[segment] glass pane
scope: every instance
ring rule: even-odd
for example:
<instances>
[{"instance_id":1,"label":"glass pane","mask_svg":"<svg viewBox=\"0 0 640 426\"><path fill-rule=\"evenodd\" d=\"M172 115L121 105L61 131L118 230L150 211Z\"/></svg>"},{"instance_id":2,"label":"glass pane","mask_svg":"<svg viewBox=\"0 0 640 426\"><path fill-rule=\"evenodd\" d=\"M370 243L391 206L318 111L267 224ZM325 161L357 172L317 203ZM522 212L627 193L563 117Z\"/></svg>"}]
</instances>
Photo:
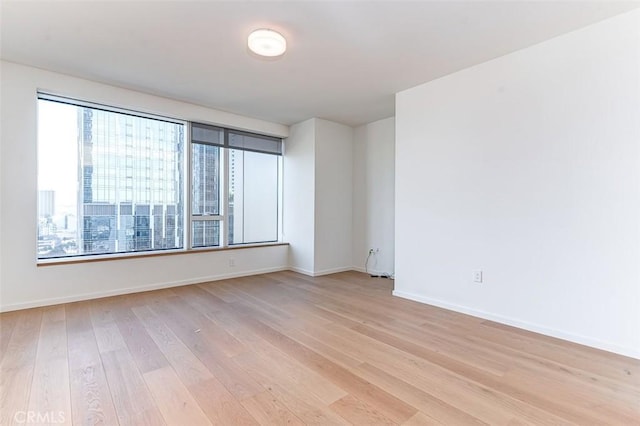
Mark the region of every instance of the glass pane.
<instances>
[{"instance_id":1,"label":"glass pane","mask_svg":"<svg viewBox=\"0 0 640 426\"><path fill-rule=\"evenodd\" d=\"M220 246L220 225L219 221L209 220L192 220L192 247L203 247Z\"/></svg>"},{"instance_id":2,"label":"glass pane","mask_svg":"<svg viewBox=\"0 0 640 426\"><path fill-rule=\"evenodd\" d=\"M279 157L275 155L231 149L229 155L229 244L251 243L277 241L278 237L278 165Z\"/></svg>"},{"instance_id":3,"label":"glass pane","mask_svg":"<svg viewBox=\"0 0 640 426\"><path fill-rule=\"evenodd\" d=\"M220 147L193 143L192 148L192 215L218 215L220 210L220 187L219 183L220 169Z\"/></svg>"},{"instance_id":4,"label":"glass pane","mask_svg":"<svg viewBox=\"0 0 640 426\"><path fill-rule=\"evenodd\" d=\"M38 258L44 258L182 248L183 198L182 190L184 131L182 124L40 99L38 105Z\"/></svg>"}]
</instances>

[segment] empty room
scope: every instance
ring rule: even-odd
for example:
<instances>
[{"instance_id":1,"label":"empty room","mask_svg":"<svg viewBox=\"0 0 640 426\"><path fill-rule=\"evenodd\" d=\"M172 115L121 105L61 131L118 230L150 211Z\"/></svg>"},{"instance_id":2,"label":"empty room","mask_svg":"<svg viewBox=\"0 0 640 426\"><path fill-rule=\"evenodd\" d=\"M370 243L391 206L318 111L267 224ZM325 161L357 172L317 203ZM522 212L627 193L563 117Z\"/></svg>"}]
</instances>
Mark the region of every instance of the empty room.
<instances>
[{"instance_id":1,"label":"empty room","mask_svg":"<svg viewBox=\"0 0 640 426\"><path fill-rule=\"evenodd\" d=\"M0 0L0 425L54 425L640 425L640 2L628 1L234 1Z\"/></svg>"}]
</instances>

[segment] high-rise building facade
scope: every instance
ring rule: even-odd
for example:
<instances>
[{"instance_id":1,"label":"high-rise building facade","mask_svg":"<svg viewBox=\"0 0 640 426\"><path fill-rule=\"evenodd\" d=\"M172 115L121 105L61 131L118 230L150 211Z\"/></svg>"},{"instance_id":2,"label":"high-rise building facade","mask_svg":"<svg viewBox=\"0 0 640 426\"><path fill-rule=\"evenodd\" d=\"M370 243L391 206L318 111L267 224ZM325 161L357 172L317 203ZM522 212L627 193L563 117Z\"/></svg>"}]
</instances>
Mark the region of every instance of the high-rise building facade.
<instances>
[{"instance_id":1,"label":"high-rise building facade","mask_svg":"<svg viewBox=\"0 0 640 426\"><path fill-rule=\"evenodd\" d=\"M221 214L220 185L220 148L217 146L201 144L192 144L192 180L191 184L192 208L192 216L216 216ZM220 230L218 221L202 220L193 220L192 225L192 247L220 246Z\"/></svg>"},{"instance_id":2,"label":"high-rise building facade","mask_svg":"<svg viewBox=\"0 0 640 426\"><path fill-rule=\"evenodd\" d=\"M79 152L79 174L81 178L78 203L78 227L81 231L80 244L82 254L109 253L177 248L183 246L182 224L183 220L182 205L184 130L181 124L91 108L78 108Z\"/></svg>"},{"instance_id":3,"label":"high-rise building facade","mask_svg":"<svg viewBox=\"0 0 640 426\"><path fill-rule=\"evenodd\" d=\"M38 190L38 207L39 217L42 218L53 217L55 214L55 191L51 190Z\"/></svg>"}]
</instances>

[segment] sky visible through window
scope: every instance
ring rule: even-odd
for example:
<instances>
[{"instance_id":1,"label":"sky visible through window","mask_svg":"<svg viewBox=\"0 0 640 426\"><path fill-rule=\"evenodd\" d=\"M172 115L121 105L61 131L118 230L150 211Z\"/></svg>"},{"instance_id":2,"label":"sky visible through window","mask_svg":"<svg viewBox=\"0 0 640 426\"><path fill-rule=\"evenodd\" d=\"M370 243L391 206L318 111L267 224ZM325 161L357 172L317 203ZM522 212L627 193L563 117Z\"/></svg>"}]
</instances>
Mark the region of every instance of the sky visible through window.
<instances>
[{"instance_id":1,"label":"sky visible through window","mask_svg":"<svg viewBox=\"0 0 640 426\"><path fill-rule=\"evenodd\" d=\"M49 190L55 192L55 209L56 215L77 214L78 166L78 141L77 110L76 106L53 102L38 102L38 190L43 191Z\"/></svg>"}]
</instances>

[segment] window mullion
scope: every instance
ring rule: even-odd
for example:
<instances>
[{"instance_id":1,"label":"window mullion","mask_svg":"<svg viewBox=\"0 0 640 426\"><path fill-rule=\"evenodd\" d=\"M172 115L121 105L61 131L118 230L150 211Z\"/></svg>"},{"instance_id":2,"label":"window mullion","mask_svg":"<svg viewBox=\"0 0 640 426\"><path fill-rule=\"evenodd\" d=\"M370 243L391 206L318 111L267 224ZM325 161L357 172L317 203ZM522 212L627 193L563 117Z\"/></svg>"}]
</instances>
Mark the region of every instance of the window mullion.
<instances>
[{"instance_id":1,"label":"window mullion","mask_svg":"<svg viewBox=\"0 0 640 426\"><path fill-rule=\"evenodd\" d=\"M192 250L192 236L193 222L192 214L193 192L192 179L193 181L193 163L192 165L193 148L191 130L191 126L186 126L186 141L187 149L185 149L184 159L185 165L184 171L187 175L185 179L185 186L184 191L185 195L184 199L185 205L185 218L183 227L185 230L183 233L185 248L187 250Z\"/></svg>"},{"instance_id":2,"label":"window mullion","mask_svg":"<svg viewBox=\"0 0 640 426\"><path fill-rule=\"evenodd\" d=\"M227 247L229 244L229 223L228 225L229 215L228 183L229 181L229 149L225 147L226 148L221 148L222 153L221 170L220 177L221 175L221 186L222 190L221 199L222 214L221 229L221 240L220 242L222 247ZM225 139L228 137L225 131Z\"/></svg>"}]
</instances>

